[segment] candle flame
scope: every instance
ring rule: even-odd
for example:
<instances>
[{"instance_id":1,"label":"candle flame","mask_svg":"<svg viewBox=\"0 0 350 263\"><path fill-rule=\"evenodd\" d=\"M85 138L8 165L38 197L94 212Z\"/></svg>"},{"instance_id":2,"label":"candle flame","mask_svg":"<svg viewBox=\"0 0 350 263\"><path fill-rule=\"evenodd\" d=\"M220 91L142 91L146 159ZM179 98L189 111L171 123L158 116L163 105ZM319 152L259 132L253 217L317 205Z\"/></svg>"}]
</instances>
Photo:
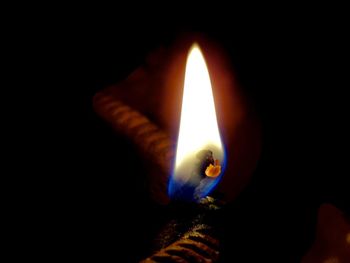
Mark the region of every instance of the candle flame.
<instances>
[{"instance_id":1,"label":"candle flame","mask_svg":"<svg viewBox=\"0 0 350 263\"><path fill-rule=\"evenodd\" d=\"M222 174L221 166L224 164L224 152L217 121L215 106L211 83L209 74L204 57L198 45L194 43L189 52L186 66L184 86L182 106L174 172L169 187L169 192L170 196L175 198L196 199L201 198L208 194L218 182ZM202 174L201 169L202 165L206 165L205 166Z\"/></svg>"}]
</instances>

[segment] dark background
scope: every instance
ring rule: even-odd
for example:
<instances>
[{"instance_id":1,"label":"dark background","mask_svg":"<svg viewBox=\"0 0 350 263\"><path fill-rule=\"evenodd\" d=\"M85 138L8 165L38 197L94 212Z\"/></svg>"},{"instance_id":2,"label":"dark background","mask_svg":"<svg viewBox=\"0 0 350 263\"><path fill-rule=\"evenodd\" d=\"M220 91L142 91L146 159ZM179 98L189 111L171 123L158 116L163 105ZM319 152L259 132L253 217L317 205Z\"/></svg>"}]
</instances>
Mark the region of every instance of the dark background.
<instances>
[{"instance_id":1,"label":"dark background","mask_svg":"<svg viewBox=\"0 0 350 263\"><path fill-rule=\"evenodd\" d=\"M51 98L58 102L53 111L59 115L50 129L56 134L50 138L50 146L57 146L54 162L49 169L48 192L54 189L54 202L50 204L52 213L46 217L54 219L49 227L48 236L54 240L50 248L50 258L92 259L102 261L111 258L118 262L133 262L147 255L150 242L159 224L166 216L163 209L150 201L143 183L144 171L140 158L130 142L118 135L92 111L92 97L98 90L123 79L143 62L147 54L161 45L168 45L184 32L201 32L217 42L227 50L241 86L254 101L263 126L263 151L256 171L250 184L234 203L229 204L225 218L227 233L224 254L226 262L253 262L255 258L279 262L298 262L312 242L318 207L322 202L330 202L343 210L348 210L345 166L347 158L346 123L345 70L344 63L346 46L342 16L334 16L331 10L302 9L292 10L285 8L277 12L267 7L267 11L247 9L243 15L240 9L230 9L223 15L217 10L198 14L193 19L176 12L171 15L145 11L136 14L132 11L123 17L124 9L120 8L111 13L77 10L53 18L43 44L48 43L48 57L43 59L56 65L49 68L49 85L53 91L53 95L44 94L47 101L51 104Z\"/></svg>"}]
</instances>

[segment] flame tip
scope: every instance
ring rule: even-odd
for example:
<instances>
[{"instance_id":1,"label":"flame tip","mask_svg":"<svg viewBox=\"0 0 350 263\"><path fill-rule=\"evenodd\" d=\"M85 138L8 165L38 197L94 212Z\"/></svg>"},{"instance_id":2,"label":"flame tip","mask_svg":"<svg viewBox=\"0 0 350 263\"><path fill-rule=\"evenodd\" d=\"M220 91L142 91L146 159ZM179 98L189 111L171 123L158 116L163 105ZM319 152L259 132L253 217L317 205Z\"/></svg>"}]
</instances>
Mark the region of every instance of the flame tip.
<instances>
[{"instance_id":1,"label":"flame tip","mask_svg":"<svg viewBox=\"0 0 350 263\"><path fill-rule=\"evenodd\" d=\"M195 41L195 43L194 41L190 48L190 52L188 53L190 53L194 50L199 49L197 50L201 51L200 44L199 46L198 42Z\"/></svg>"}]
</instances>

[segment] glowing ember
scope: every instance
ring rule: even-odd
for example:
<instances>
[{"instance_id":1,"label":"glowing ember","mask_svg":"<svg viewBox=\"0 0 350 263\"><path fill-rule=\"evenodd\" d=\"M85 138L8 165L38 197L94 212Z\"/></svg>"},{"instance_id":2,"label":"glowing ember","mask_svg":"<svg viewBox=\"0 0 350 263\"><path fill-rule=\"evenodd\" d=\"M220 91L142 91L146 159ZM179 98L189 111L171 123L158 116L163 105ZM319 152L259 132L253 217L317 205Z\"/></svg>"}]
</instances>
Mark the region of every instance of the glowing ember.
<instances>
[{"instance_id":1,"label":"glowing ember","mask_svg":"<svg viewBox=\"0 0 350 263\"><path fill-rule=\"evenodd\" d=\"M220 176L221 170L221 166L219 162L219 160L215 160L215 164L214 165L210 164L209 165L206 170L205 173L208 177L214 177L214 178L218 176L219 174Z\"/></svg>"},{"instance_id":2,"label":"glowing ember","mask_svg":"<svg viewBox=\"0 0 350 263\"><path fill-rule=\"evenodd\" d=\"M191 48L187 60L180 125L174 171L169 184L169 196L174 199L197 200L205 196L216 186L223 174L225 161L224 148L222 144L216 117L215 106L210 79L207 67L203 56L198 45L194 44Z\"/></svg>"}]
</instances>

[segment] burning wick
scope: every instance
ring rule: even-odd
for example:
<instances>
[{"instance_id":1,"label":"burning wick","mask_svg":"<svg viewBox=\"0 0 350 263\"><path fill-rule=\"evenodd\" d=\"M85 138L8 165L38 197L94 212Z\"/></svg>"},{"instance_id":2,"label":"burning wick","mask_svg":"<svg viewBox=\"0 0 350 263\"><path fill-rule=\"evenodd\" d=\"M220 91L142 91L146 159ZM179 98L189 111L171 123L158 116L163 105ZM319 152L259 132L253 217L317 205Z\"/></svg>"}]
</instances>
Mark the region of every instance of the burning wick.
<instances>
[{"instance_id":1,"label":"burning wick","mask_svg":"<svg viewBox=\"0 0 350 263\"><path fill-rule=\"evenodd\" d=\"M200 174L204 174L209 177L215 178L220 175L221 171L221 167L220 163L218 159L214 159L213 154L213 152L209 150L202 150L204 151L200 151L197 155L197 157L200 161L200 165L202 166L200 170Z\"/></svg>"},{"instance_id":2,"label":"burning wick","mask_svg":"<svg viewBox=\"0 0 350 263\"><path fill-rule=\"evenodd\" d=\"M179 200L200 202L200 199L206 197L214 189L221 179L225 166L225 155L224 146L222 142L216 115L214 97L209 74L207 66L203 55L198 44L193 44L189 51L186 66L182 103L180 123L174 170L169 182L168 192L171 199L175 200Z\"/></svg>"},{"instance_id":3,"label":"burning wick","mask_svg":"<svg viewBox=\"0 0 350 263\"><path fill-rule=\"evenodd\" d=\"M205 172L205 173L208 177L212 177L214 178L218 176L219 174L220 176L221 170L221 166L219 162L220 161L216 159L214 165L210 164L207 168Z\"/></svg>"}]
</instances>

